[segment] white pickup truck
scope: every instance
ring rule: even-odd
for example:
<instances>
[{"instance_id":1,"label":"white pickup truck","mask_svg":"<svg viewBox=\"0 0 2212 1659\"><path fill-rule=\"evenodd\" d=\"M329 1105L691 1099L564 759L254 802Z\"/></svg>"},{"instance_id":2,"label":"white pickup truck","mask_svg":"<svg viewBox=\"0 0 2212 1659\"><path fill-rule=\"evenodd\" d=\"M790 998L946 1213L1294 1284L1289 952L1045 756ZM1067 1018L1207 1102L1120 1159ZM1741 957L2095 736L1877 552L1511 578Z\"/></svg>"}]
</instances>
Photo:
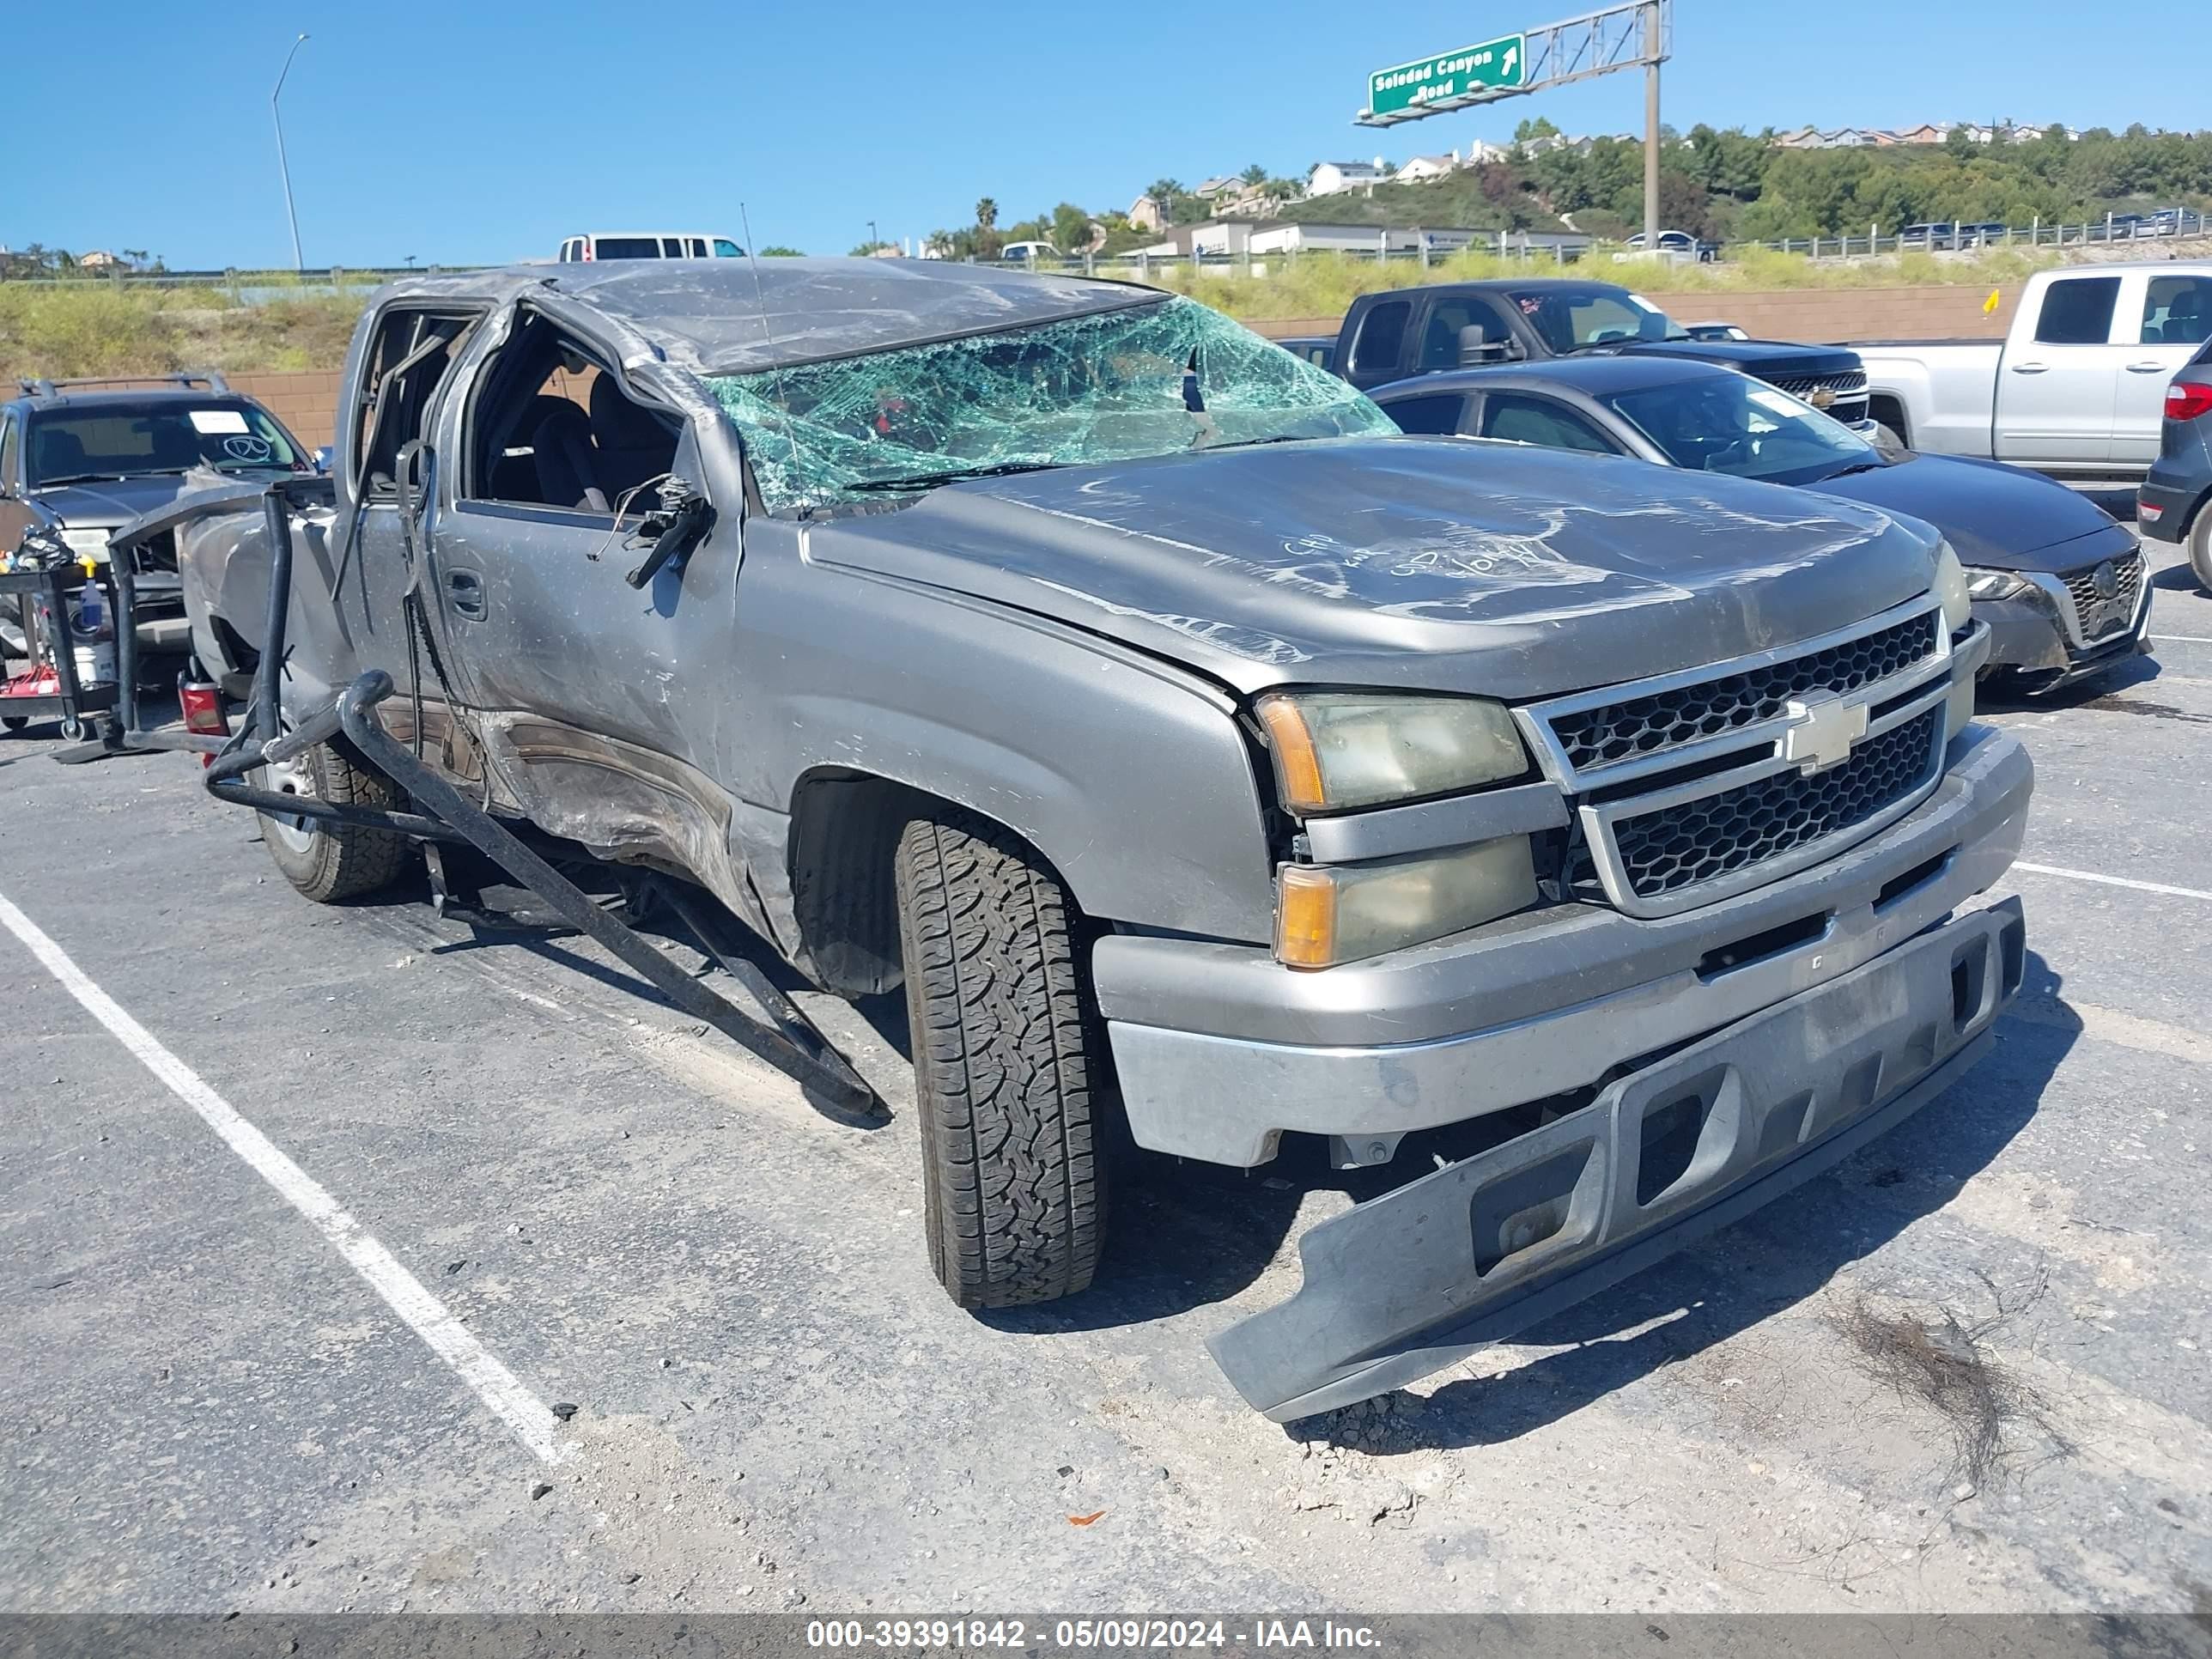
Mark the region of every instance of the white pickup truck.
<instances>
[{"instance_id":1,"label":"white pickup truck","mask_svg":"<svg viewBox=\"0 0 2212 1659\"><path fill-rule=\"evenodd\" d=\"M2212 332L2212 263L2168 262L2067 268L2032 276L2004 342L1852 342L1868 372L1870 417L1889 430L1899 445L1923 452L1993 459L2034 469L2080 488L2134 488L2158 455L2163 399L2167 383Z\"/></svg>"}]
</instances>

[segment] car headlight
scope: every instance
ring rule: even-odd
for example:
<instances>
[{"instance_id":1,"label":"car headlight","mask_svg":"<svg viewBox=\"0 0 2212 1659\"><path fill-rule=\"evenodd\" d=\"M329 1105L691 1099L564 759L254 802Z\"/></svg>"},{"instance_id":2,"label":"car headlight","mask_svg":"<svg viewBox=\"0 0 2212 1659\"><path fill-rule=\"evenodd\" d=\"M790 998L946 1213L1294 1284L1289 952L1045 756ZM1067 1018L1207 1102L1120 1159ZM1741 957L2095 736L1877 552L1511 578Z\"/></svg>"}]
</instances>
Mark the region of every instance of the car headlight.
<instances>
[{"instance_id":1,"label":"car headlight","mask_svg":"<svg viewBox=\"0 0 2212 1659\"><path fill-rule=\"evenodd\" d=\"M1938 540L1934 588L1941 603L1947 631L1954 635L1971 621L1972 601L1969 594L1967 574L1947 538Z\"/></svg>"},{"instance_id":2,"label":"car headlight","mask_svg":"<svg viewBox=\"0 0 2212 1659\"><path fill-rule=\"evenodd\" d=\"M109 554L109 538L112 532L106 528L64 528L60 533L64 544L81 558L100 562L106 562Z\"/></svg>"},{"instance_id":3,"label":"car headlight","mask_svg":"<svg viewBox=\"0 0 2212 1659\"><path fill-rule=\"evenodd\" d=\"M1528 836L1512 836L1445 853L1345 867L1285 864L1279 870L1275 955L1285 964L1300 968L1322 968L1376 955L1459 932L1524 908L1538 897L1532 847Z\"/></svg>"},{"instance_id":4,"label":"car headlight","mask_svg":"<svg viewBox=\"0 0 2212 1659\"><path fill-rule=\"evenodd\" d=\"M1976 601L2008 599L2028 592L2033 585L2016 574L2010 572L1970 568L1965 570L1969 599Z\"/></svg>"},{"instance_id":5,"label":"car headlight","mask_svg":"<svg viewBox=\"0 0 2212 1659\"><path fill-rule=\"evenodd\" d=\"M1289 692L1267 694L1255 705L1271 750L1281 801L1300 817L1449 793L1517 777L1529 768L1527 752L1506 708L1486 699L1346 692Z\"/></svg>"}]
</instances>

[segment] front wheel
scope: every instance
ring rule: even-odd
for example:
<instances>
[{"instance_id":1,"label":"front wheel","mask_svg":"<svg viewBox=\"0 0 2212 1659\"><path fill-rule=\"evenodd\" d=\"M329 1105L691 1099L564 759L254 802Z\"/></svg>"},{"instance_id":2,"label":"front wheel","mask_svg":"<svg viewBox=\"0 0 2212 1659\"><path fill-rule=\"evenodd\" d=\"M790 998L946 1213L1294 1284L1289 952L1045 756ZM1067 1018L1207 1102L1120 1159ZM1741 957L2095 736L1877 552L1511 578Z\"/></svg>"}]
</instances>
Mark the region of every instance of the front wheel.
<instances>
[{"instance_id":1,"label":"front wheel","mask_svg":"<svg viewBox=\"0 0 2212 1659\"><path fill-rule=\"evenodd\" d=\"M2208 593L2212 593L2212 502L2208 502L2200 507L2189 535L2187 543L2191 565L2199 584Z\"/></svg>"},{"instance_id":2,"label":"front wheel","mask_svg":"<svg viewBox=\"0 0 2212 1659\"><path fill-rule=\"evenodd\" d=\"M1104 1048L1073 923L1076 910L1057 877L1012 832L969 813L957 811L908 825L896 848L895 875L924 1159L924 1207L931 1267L957 1304L968 1309L998 1308L1047 1301L1082 1291L1091 1283L1103 1243L1107 1177L1100 1120L1105 1081Z\"/></svg>"},{"instance_id":3,"label":"front wheel","mask_svg":"<svg viewBox=\"0 0 2212 1659\"><path fill-rule=\"evenodd\" d=\"M409 851L408 838L396 832L264 812L258 816L261 837L277 866L297 891L319 903L368 895L389 884L399 872ZM398 789L387 780L325 744L285 762L267 766L252 776L261 787L335 803L395 811L404 804Z\"/></svg>"}]
</instances>

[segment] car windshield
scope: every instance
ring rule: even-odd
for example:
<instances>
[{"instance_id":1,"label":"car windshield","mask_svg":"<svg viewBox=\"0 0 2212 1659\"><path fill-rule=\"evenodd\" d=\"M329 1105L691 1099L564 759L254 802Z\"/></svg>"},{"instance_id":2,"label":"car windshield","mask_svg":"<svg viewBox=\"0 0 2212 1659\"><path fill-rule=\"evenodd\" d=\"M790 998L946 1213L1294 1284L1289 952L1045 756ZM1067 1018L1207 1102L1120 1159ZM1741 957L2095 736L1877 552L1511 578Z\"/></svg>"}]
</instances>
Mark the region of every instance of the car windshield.
<instances>
[{"instance_id":1,"label":"car windshield","mask_svg":"<svg viewBox=\"0 0 2212 1659\"><path fill-rule=\"evenodd\" d=\"M1745 375L1724 372L1604 396L1601 400L1637 428L1677 466L1784 484L1808 483L1863 465L1881 464L1879 453L1848 428L1784 393Z\"/></svg>"},{"instance_id":2,"label":"car windshield","mask_svg":"<svg viewBox=\"0 0 2212 1659\"><path fill-rule=\"evenodd\" d=\"M1174 297L1086 317L781 369L708 378L707 384L739 430L763 496L771 512L891 499L967 476L1126 460L1278 440L1395 434L1389 416L1351 386L1193 301Z\"/></svg>"},{"instance_id":3,"label":"car windshield","mask_svg":"<svg viewBox=\"0 0 2212 1659\"><path fill-rule=\"evenodd\" d=\"M1649 301L1626 290L1607 286L1561 284L1510 292L1510 297L1553 353L1562 354L1595 345L1639 341L1688 339L1688 332Z\"/></svg>"},{"instance_id":4,"label":"car windshield","mask_svg":"<svg viewBox=\"0 0 2212 1659\"><path fill-rule=\"evenodd\" d=\"M28 482L33 489L80 480L178 473L202 465L224 471L291 470L304 465L303 459L281 427L261 409L237 399L169 399L156 403L114 403L36 411L27 422Z\"/></svg>"}]
</instances>

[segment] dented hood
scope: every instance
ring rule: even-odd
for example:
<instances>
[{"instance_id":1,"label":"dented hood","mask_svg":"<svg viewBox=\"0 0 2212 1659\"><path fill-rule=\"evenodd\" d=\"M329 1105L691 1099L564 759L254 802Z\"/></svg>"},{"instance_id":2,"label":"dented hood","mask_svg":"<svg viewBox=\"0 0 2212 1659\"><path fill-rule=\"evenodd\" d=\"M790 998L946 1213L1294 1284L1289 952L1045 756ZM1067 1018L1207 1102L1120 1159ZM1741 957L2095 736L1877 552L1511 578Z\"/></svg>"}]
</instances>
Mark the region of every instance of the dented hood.
<instances>
[{"instance_id":1,"label":"dented hood","mask_svg":"<svg viewBox=\"0 0 2212 1659\"><path fill-rule=\"evenodd\" d=\"M1932 578L1933 532L1865 507L1772 486L1607 458L1449 439L1386 438L1286 443L1041 472L947 486L900 510L816 523L806 532L815 562L892 575L1048 615L1195 667L1245 692L1292 683L1415 687L1517 697L1553 694L1735 657L1832 629L1926 592Z\"/></svg>"}]
</instances>

